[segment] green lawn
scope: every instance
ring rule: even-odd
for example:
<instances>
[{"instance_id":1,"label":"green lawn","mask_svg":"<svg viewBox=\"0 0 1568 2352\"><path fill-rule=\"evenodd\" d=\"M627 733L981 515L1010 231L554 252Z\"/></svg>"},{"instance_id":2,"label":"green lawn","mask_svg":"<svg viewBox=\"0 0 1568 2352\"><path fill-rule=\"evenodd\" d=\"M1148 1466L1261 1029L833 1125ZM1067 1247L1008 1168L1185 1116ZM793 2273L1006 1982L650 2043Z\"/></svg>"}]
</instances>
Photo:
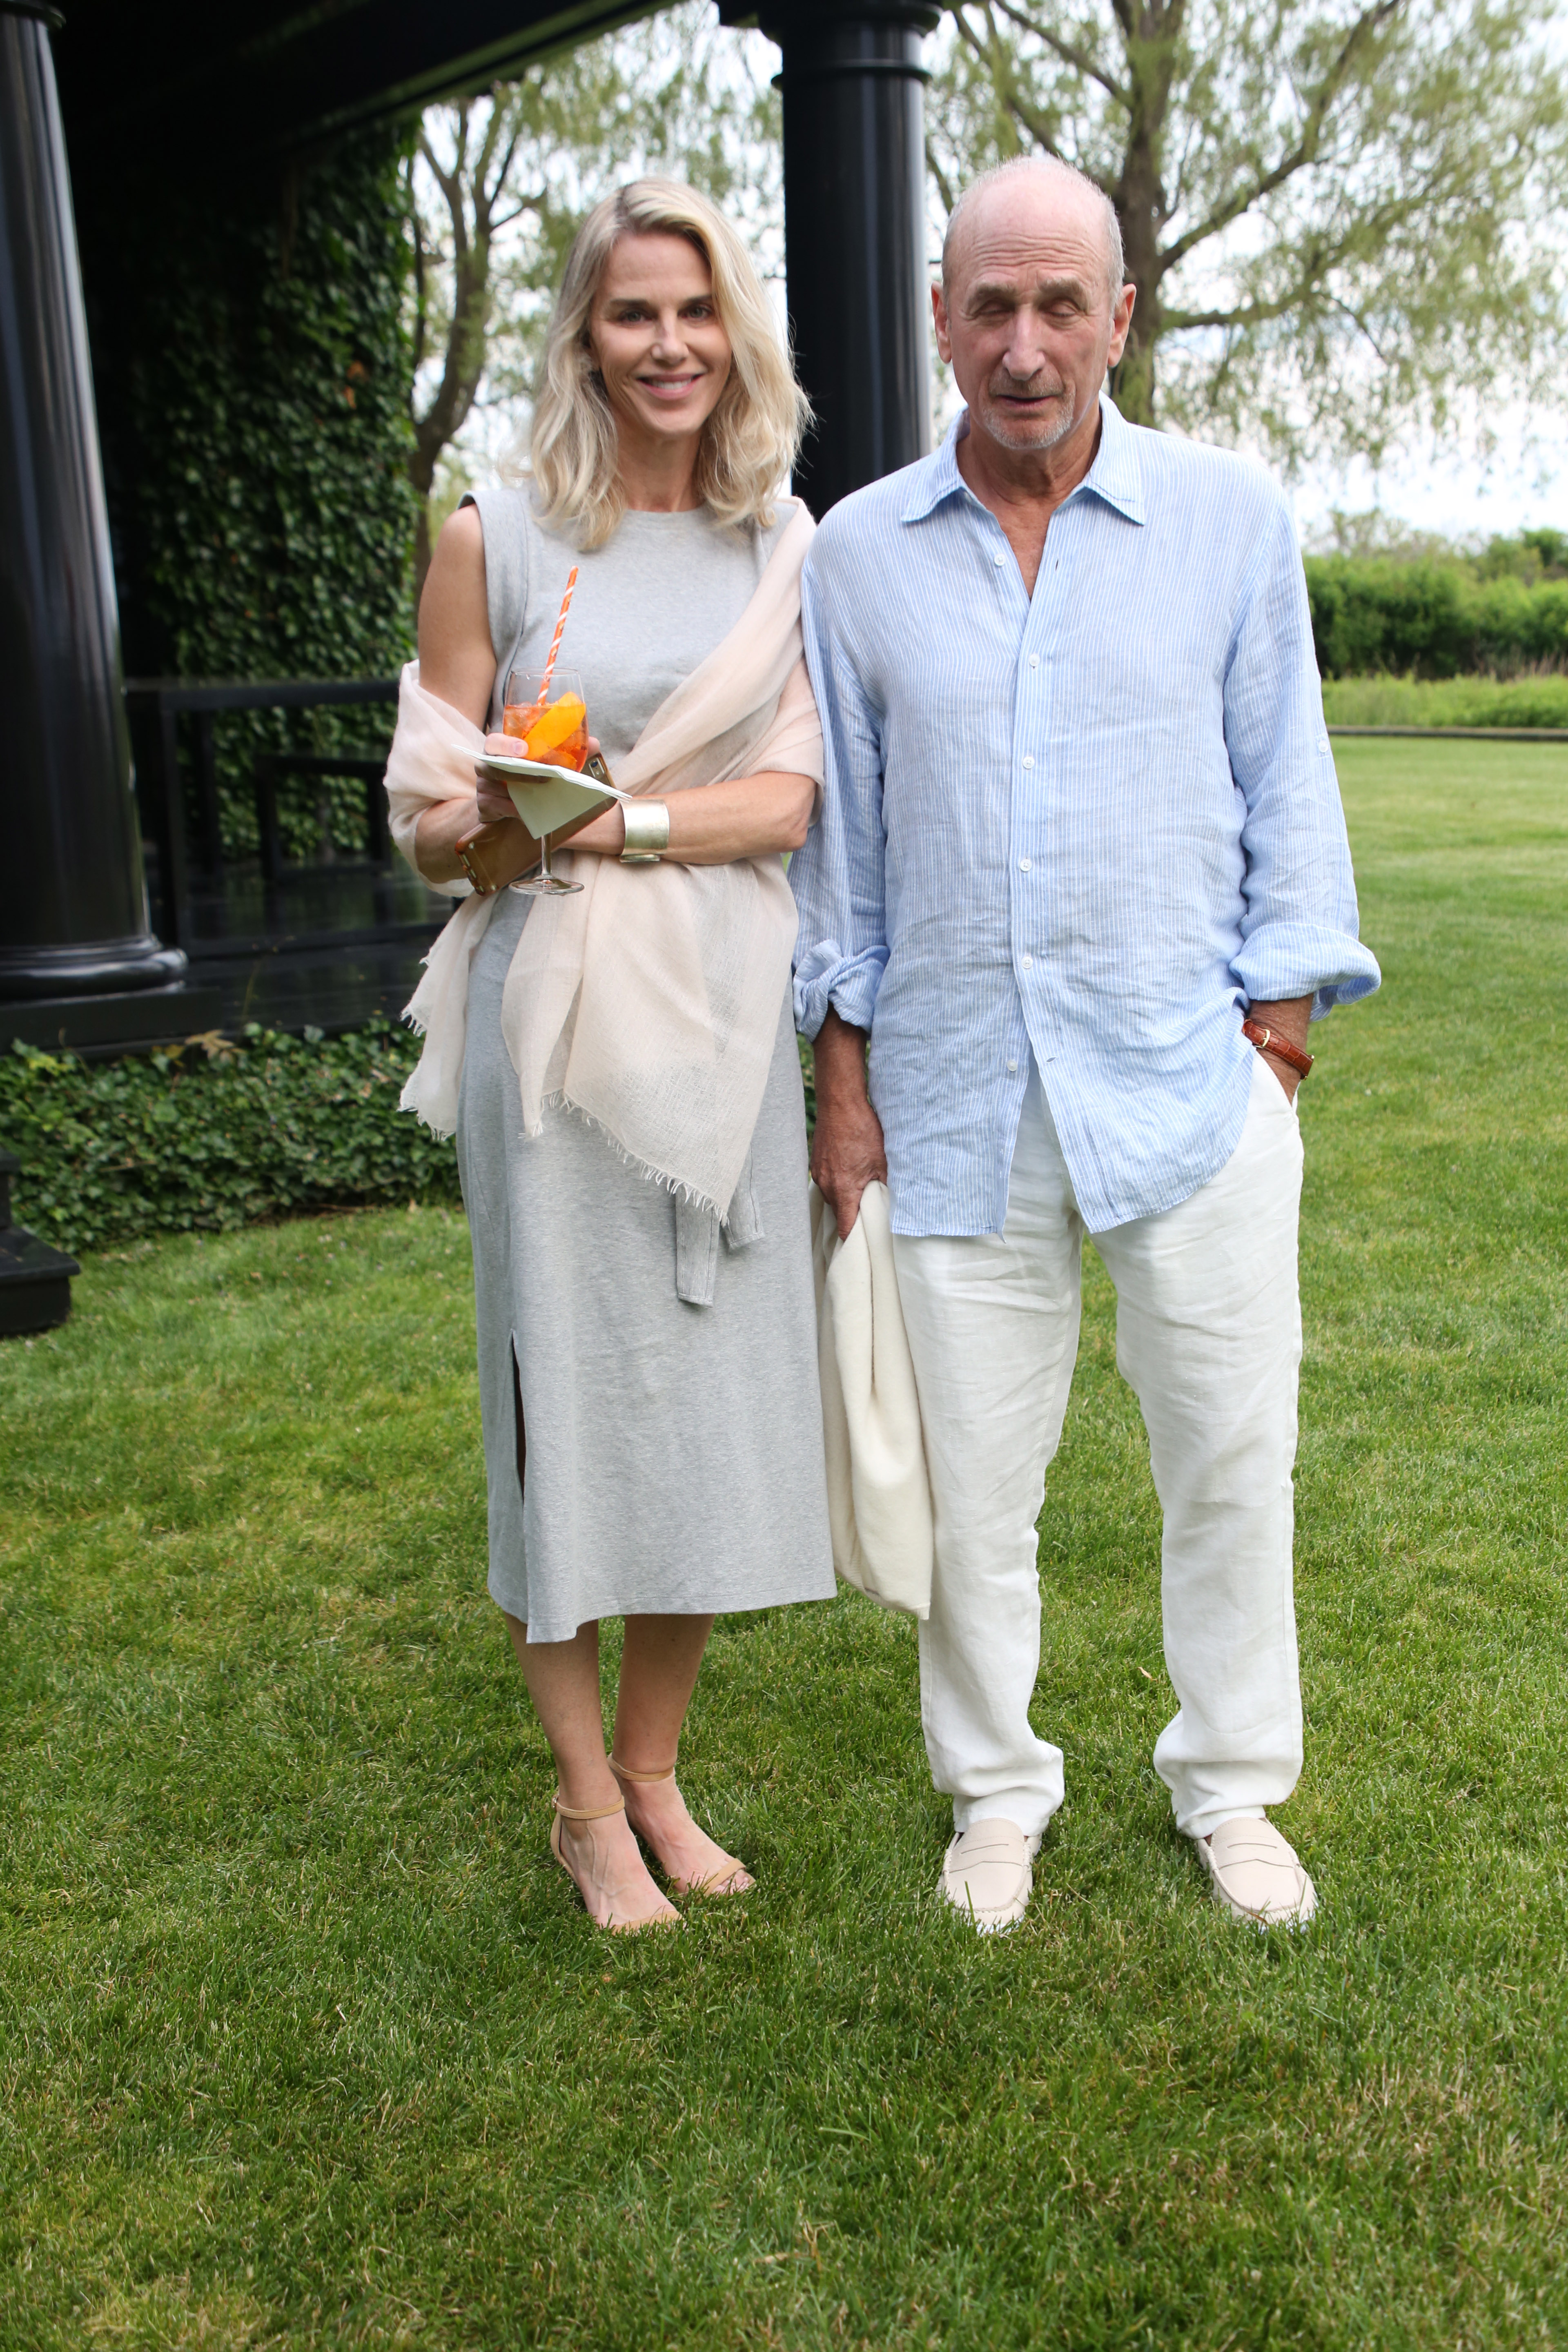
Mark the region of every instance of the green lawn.
<instances>
[{"instance_id":1,"label":"green lawn","mask_svg":"<svg viewBox=\"0 0 1568 2352\"><path fill-rule=\"evenodd\" d=\"M721 1624L698 1697L685 1774L694 1802L760 1874L745 1906L694 1907L683 1934L623 1943L595 1934L544 1852L551 1771L485 1585L465 1226L444 1213L363 1213L93 1257L61 1334L1 1349L0 2345L1120 2347L1513 2347L1568 2339L1568 2032L1565 2029L1564 1155L1568 747L1345 742L1338 752L1383 996L1326 1025L1303 1108L1309 1147L1299 1574L1310 1761L1284 1822L1318 1878L1322 1917L1306 1936L1262 1937L1222 1917L1171 1821L1148 1755L1172 1702L1160 1655L1156 1518L1135 1408L1114 1373L1109 1290L1094 1262L1075 1405L1040 1525L1047 1631L1037 1717L1067 1748L1069 1790L1019 1933L982 1943L932 1899L945 1820L922 1766L912 1629L858 1601Z\"/></svg>"}]
</instances>

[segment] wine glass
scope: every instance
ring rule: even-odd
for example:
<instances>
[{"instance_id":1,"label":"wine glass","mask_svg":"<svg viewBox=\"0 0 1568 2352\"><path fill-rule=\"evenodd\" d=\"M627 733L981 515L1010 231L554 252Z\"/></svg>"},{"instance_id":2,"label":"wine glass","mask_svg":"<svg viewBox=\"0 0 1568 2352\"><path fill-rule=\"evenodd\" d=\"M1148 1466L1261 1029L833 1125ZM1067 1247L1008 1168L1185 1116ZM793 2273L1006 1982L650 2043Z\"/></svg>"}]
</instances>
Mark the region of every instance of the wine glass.
<instances>
[{"instance_id":1,"label":"wine glass","mask_svg":"<svg viewBox=\"0 0 1568 2352\"><path fill-rule=\"evenodd\" d=\"M588 725L581 679L575 672L557 667L552 673L519 667L509 673L503 706L502 732L518 740L521 757L580 772L588 759ZM512 884L511 889L529 895L566 895L582 890L584 885L560 877L552 872L550 835L541 835L541 866L538 874Z\"/></svg>"}]
</instances>

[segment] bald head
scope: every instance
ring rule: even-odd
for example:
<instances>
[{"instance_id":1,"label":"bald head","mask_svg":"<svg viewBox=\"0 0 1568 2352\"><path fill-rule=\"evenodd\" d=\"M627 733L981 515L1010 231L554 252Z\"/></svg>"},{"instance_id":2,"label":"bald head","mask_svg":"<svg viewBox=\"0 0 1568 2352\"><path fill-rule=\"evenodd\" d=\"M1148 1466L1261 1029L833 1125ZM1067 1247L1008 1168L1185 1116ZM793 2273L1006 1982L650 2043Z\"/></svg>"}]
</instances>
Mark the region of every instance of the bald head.
<instances>
[{"instance_id":1,"label":"bald head","mask_svg":"<svg viewBox=\"0 0 1568 2352\"><path fill-rule=\"evenodd\" d=\"M1053 247L1073 246L1086 261L1092 253L1109 308L1121 293L1125 268L1121 233L1113 205L1090 179L1064 162L1050 156L1016 157L982 175L963 191L949 219L942 253L942 289L950 305L975 258L996 242L1008 248L1043 237Z\"/></svg>"},{"instance_id":2,"label":"bald head","mask_svg":"<svg viewBox=\"0 0 1568 2352\"><path fill-rule=\"evenodd\" d=\"M1120 361L1131 326L1135 290L1122 283L1122 250L1114 214L1104 194L1079 173L1048 159L1028 159L1005 166L976 182L954 209L944 247L942 284L932 290L937 345L965 402L973 457L985 443L997 467L1011 475L1069 471L1095 446L1106 369Z\"/></svg>"}]
</instances>

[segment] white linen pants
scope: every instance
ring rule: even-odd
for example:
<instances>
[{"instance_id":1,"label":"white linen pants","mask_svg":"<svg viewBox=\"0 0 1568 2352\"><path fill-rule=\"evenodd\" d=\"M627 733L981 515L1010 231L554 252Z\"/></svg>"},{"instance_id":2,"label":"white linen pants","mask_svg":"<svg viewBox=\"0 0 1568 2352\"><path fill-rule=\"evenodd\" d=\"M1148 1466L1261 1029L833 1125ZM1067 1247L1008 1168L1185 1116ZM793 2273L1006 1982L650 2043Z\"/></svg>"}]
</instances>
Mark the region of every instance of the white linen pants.
<instances>
[{"instance_id":1,"label":"white linen pants","mask_svg":"<svg viewBox=\"0 0 1568 2352\"><path fill-rule=\"evenodd\" d=\"M1226 1166L1180 1205L1094 1236L1117 1293L1117 1364L1142 1405L1163 1521L1162 1591L1165 1661L1179 1705L1153 1750L1181 1831L1194 1837L1287 1798L1301 1769L1301 1722L1292 1580L1293 1466L1300 1337L1296 1244L1303 1150L1294 1108L1259 1055L1243 1137ZM935 1566L930 1619L920 1626L922 1724L935 1787L952 1797L955 1829L1000 1816L1035 1840L1064 1799L1062 1751L1033 1732L1027 1717L1041 1654L1037 1521L1065 1415L1079 1331L1082 1224L1038 1070L1032 1070L1020 1122L1003 1234L973 1238L895 1236L900 1298L916 1371L934 1509Z\"/></svg>"}]
</instances>

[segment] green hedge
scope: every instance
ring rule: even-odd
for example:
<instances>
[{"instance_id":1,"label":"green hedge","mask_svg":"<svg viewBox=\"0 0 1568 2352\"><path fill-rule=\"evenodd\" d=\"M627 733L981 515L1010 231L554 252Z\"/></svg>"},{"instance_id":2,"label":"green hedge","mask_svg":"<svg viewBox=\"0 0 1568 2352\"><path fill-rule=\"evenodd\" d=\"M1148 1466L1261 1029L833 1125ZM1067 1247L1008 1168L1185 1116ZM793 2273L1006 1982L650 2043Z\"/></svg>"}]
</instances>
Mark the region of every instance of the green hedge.
<instances>
[{"instance_id":1,"label":"green hedge","mask_svg":"<svg viewBox=\"0 0 1568 2352\"><path fill-rule=\"evenodd\" d=\"M356 131L310 153L242 163L216 180L171 169L162 154L73 158L92 351L128 667L132 673L256 679L394 675L411 651L413 537L417 505L406 470L412 356L403 314L409 258L400 166L407 132L395 126ZM250 767L258 751L377 751L387 739L390 712L355 709L221 715L215 730L225 845L235 856L257 845ZM283 779L279 814L290 855L315 854L318 796L329 803L337 845L357 849L363 840L363 790L356 782Z\"/></svg>"},{"instance_id":2,"label":"green hedge","mask_svg":"<svg viewBox=\"0 0 1568 2352\"><path fill-rule=\"evenodd\" d=\"M1568 668L1568 580L1546 579L1530 583L1515 577L1482 578L1458 562L1332 556L1306 557L1305 565L1319 669L1328 678L1374 673L1442 680L1469 673L1514 674L1528 668Z\"/></svg>"},{"instance_id":3,"label":"green hedge","mask_svg":"<svg viewBox=\"0 0 1568 2352\"><path fill-rule=\"evenodd\" d=\"M385 1021L330 1040L311 1030L301 1038L249 1026L237 1042L215 1037L144 1056L92 1064L17 1045L0 1054L0 1143L22 1160L13 1208L16 1221L68 1250L98 1247L158 1232L234 1228L247 1222L319 1207L456 1201L459 1196L455 1150L396 1105L420 1049L416 1037ZM811 1052L800 1046L809 1116L816 1108Z\"/></svg>"},{"instance_id":4,"label":"green hedge","mask_svg":"<svg viewBox=\"0 0 1568 2352\"><path fill-rule=\"evenodd\" d=\"M22 1160L14 1212L18 1222L68 1249L89 1248L162 1231L232 1228L251 1220L322 1206L455 1200L458 1195L455 1150L396 1106L420 1047L410 1033L381 1022L329 1041L313 1030L301 1038L249 1026L236 1043L215 1038L142 1057L90 1064L16 1045L0 1057L0 1140Z\"/></svg>"}]
</instances>

